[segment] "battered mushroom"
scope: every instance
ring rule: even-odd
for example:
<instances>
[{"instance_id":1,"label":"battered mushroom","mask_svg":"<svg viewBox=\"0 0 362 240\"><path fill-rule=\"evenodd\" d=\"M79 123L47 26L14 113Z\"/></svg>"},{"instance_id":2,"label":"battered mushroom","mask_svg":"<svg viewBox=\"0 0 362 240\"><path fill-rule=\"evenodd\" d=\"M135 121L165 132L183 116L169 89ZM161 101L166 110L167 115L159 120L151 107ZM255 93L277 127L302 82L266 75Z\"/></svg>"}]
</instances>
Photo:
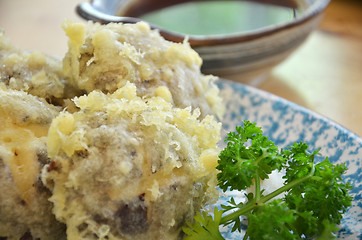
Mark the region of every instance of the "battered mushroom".
<instances>
[{"instance_id":1,"label":"battered mushroom","mask_svg":"<svg viewBox=\"0 0 362 240\"><path fill-rule=\"evenodd\" d=\"M44 240L65 239L65 229L64 225L56 221L51 211L53 205L48 200L51 194L49 190L45 188L40 179L40 172L42 167L48 163L48 159L46 149L46 138L50 124L53 118L58 115L59 109L36 97L20 91L10 90L0 86L0 203L0 239L16 240L23 239L40 239Z\"/></svg>"},{"instance_id":2,"label":"battered mushroom","mask_svg":"<svg viewBox=\"0 0 362 240\"><path fill-rule=\"evenodd\" d=\"M217 194L215 187L218 150L216 144L220 139L221 124L216 122L212 116L206 116L202 121L198 120L199 111L190 112L190 108L182 109L173 107L168 98L155 97L144 99L136 95L137 87L131 83L126 83L124 87L117 90L112 94L104 94L99 91L93 91L87 96L76 98L75 103L81 110L73 114L61 113L52 123L49 131L48 150L52 162L43 168L43 180L52 191L51 200L54 204L54 212L58 220L66 223L68 239L176 239L181 237L181 228L186 221L190 221L200 208L211 201Z\"/></svg>"},{"instance_id":3,"label":"battered mushroom","mask_svg":"<svg viewBox=\"0 0 362 240\"><path fill-rule=\"evenodd\" d=\"M214 76L207 76L200 73L201 60L197 53L191 49L187 41L177 44L165 40L145 23L100 25L95 23L81 24L66 22L64 28L69 38L69 50L62 62L37 52L22 51L12 46L0 31L0 236L1 240L38 239L42 240L143 239L177 239L182 237L181 228L204 206L216 199L216 170L221 123L215 121L215 116L222 117L223 108Z\"/></svg>"},{"instance_id":4,"label":"battered mushroom","mask_svg":"<svg viewBox=\"0 0 362 240\"><path fill-rule=\"evenodd\" d=\"M218 95L218 88L215 83L216 77L209 75L204 75L199 71L202 61L198 54L190 47L187 41L181 44L170 42L161 37L158 31L150 29L149 25L143 22L135 24L128 24L112 23L105 25L89 22L87 26L77 23L65 22L64 29L69 38L69 50L64 59L64 73L71 79L73 85L88 92L98 89L106 93L112 93L126 84L127 81L134 83L137 87L137 95L149 97L156 96L167 96L176 107L184 108L190 106L200 109L202 117L211 114L221 117L223 113L223 106Z\"/></svg>"},{"instance_id":5,"label":"battered mushroom","mask_svg":"<svg viewBox=\"0 0 362 240\"><path fill-rule=\"evenodd\" d=\"M58 59L53 57L47 56L37 51L25 51L17 48L11 44L9 40L5 37L4 33L0 29L0 84L5 85L8 89L21 90L45 99L49 102L61 105L63 104L62 99L74 96L81 93L67 85L66 79L63 73L61 57Z\"/></svg>"}]
</instances>

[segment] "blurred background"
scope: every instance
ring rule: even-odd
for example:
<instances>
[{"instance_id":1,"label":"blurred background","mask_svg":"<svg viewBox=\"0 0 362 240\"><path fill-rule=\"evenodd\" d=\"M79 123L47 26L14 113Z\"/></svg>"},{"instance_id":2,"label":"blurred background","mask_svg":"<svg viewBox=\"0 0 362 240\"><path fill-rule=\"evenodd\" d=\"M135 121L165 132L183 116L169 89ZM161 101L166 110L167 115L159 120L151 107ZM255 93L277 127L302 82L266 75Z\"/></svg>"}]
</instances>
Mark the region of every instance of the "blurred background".
<instances>
[{"instance_id":1,"label":"blurred background","mask_svg":"<svg viewBox=\"0 0 362 240\"><path fill-rule=\"evenodd\" d=\"M362 0L331 0L323 19L319 26L297 50L286 60L273 69L270 73L262 79L258 79L245 83L277 95L310 109L340 124L358 135L362 136L362 4ZM67 19L85 22L75 12L76 5L82 1L79 0L0 0L0 27L11 40L13 44L23 49L36 50L62 58L67 50L67 39L61 28L63 20ZM236 81L242 80L242 73L229 76L219 76Z\"/></svg>"}]
</instances>

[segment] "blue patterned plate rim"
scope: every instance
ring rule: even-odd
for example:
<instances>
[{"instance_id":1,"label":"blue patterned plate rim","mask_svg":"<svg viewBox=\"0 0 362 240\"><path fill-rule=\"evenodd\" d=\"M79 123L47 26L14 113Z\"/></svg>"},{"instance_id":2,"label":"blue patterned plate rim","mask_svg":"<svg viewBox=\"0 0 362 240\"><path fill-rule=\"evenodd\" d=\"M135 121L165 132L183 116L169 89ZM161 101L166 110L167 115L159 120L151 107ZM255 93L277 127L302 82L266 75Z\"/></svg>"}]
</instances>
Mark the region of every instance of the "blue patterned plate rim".
<instances>
[{"instance_id":1,"label":"blue patterned plate rim","mask_svg":"<svg viewBox=\"0 0 362 240\"><path fill-rule=\"evenodd\" d=\"M331 120L299 105L267 92L244 84L230 81L221 78L217 83L221 91L220 93L225 102L226 112L222 122L223 124L222 137L224 138L227 132L234 131L236 126L241 124L242 120L248 120L254 122L263 129L264 133L280 147L288 146L295 142L305 141L309 146L311 151L321 148L321 153L324 157L328 156L330 161L334 163L347 163L348 170L342 181L349 181L354 188L351 193L354 198L352 205L345 214L340 226L340 230L337 234L338 239L362 239L362 186L361 182L362 176L360 165L362 161L362 138ZM231 233L229 227L220 229L225 238L229 240L240 239L240 234ZM225 194L221 194L220 200L217 205L223 204L232 196L242 199L240 195L236 197L234 192L228 192Z\"/></svg>"}]
</instances>

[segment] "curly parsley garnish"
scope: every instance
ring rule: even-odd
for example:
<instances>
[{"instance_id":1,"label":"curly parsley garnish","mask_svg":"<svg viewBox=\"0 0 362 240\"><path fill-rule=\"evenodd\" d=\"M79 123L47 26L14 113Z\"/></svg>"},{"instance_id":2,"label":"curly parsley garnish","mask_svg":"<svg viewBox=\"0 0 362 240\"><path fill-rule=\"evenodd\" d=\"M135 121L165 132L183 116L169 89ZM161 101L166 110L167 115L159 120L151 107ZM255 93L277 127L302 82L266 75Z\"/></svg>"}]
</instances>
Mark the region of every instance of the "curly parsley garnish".
<instances>
[{"instance_id":1,"label":"curly parsley garnish","mask_svg":"<svg viewBox=\"0 0 362 240\"><path fill-rule=\"evenodd\" d=\"M220 210L215 207L213 217L205 213L199 214L194 218L194 222L183 229L186 235L185 239L192 240L224 239L220 233L219 226L233 224L232 231L241 231L241 221L247 219L248 224L244 239L256 240L273 239L335 239L333 232L338 230L337 226L340 222L343 214L351 204L353 198L348 194L352 187L349 183L343 183L341 176L346 172L347 168L345 164L331 164L327 158L320 162L315 163L315 156L319 155L319 151L309 152L307 143L295 143L286 149L280 149L264 135L260 127L248 121L244 121L243 126L236 127L236 131L229 133L226 139L227 146L220 154L217 168L220 172L218 174L218 185L223 191L232 190L245 190L253 185L256 194L250 193L246 195L247 199L245 203L236 203L232 197L226 206L222 205ZM264 191L261 187L261 181L268 178L273 170L283 171L285 181L283 186L269 194L263 195ZM283 193L286 194L281 198L274 198Z\"/></svg>"}]
</instances>

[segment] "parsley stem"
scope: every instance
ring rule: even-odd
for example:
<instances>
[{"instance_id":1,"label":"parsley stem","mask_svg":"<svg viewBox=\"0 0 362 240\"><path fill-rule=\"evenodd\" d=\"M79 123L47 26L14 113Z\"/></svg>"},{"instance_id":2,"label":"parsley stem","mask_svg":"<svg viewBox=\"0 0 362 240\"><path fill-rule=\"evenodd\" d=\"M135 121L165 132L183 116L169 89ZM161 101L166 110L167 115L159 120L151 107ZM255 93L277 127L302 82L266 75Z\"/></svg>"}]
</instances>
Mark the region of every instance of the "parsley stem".
<instances>
[{"instance_id":1,"label":"parsley stem","mask_svg":"<svg viewBox=\"0 0 362 240\"><path fill-rule=\"evenodd\" d=\"M295 180L280 188L265 196L260 199L260 201L264 203L268 201L282 193L287 191L297 185L307 180L312 177L313 177L315 171L315 167L314 164L313 164L311 172L307 175L301 178Z\"/></svg>"},{"instance_id":2,"label":"parsley stem","mask_svg":"<svg viewBox=\"0 0 362 240\"><path fill-rule=\"evenodd\" d=\"M257 203L260 199L260 180L259 175L260 174L256 173L255 180L255 200Z\"/></svg>"},{"instance_id":3,"label":"parsley stem","mask_svg":"<svg viewBox=\"0 0 362 240\"><path fill-rule=\"evenodd\" d=\"M235 219L248 212L255 208L257 206L254 201L250 202L249 202L238 210L231 213L227 215L222 217L220 221L220 224L225 224L234 219Z\"/></svg>"},{"instance_id":4,"label":"parsley stem","mask_svg":"<svg viewBox=\"0 0 362 240\"><path fill-rule=\"evenodd\" d=\"M246 231L244 236L243 239L244 240L246 240L248 237L249 236L248 231Z\"/></svg>"},{"instance_id":5,"label":"parsley stem","mask_svg":"<svg viewBox=\"0 0 362 240\"><path fill-rule=\"evenodd\" d=\"M301 178L295 180L265 196L260 198L260 199L255 198L251 201L242 206L239 210L233 212L227 215L222 217L220 221L220 224L224 224L229 222L230 221L239 217L248 212L249 212L255 208L258 207L259 204L264 203L268 201L282 193L307 180L313 177L315 171L315 167L313 163L311 172L307 175ZM260 193L260 181L256 180L256 191L257 189L257 182L259 182L259 195ZM256 192L256 196L257 196L257 190Z\"/></svg>"}]
</instances>

